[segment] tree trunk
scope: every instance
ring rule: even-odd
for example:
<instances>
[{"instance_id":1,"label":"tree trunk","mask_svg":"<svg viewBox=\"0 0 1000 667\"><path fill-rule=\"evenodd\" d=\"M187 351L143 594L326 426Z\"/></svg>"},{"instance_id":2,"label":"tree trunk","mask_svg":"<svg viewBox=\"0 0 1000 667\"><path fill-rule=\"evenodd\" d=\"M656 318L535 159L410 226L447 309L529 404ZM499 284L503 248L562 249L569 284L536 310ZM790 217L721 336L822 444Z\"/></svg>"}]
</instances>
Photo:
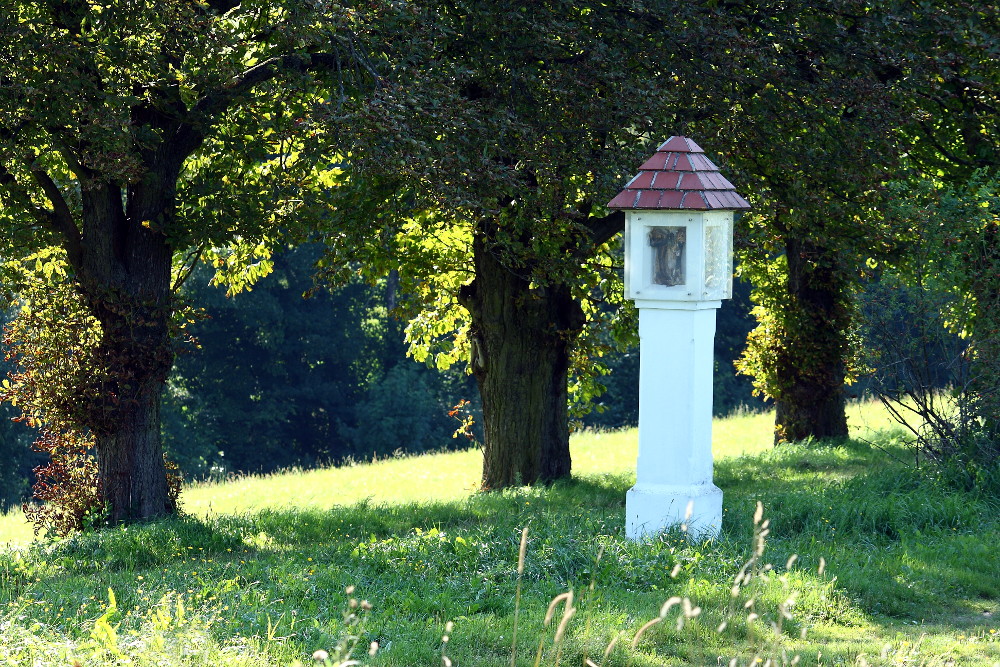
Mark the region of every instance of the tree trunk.
<instances>
[{"instance_id":1,"label":"tree trunk","mask_svg":"<svg viewBox=\"0 0 1000 667\"><path fill-rule=\"evenodd\" d=\"M484 446L483 489L497 489L523 484L545 483L571 476L567 402L567 385L570 349L584 323L582 310L565 285L532 287L528 279L507 268L489 250L478 235L473 248L476 279L461 289L460 300L473 316L470 334L473 373L477 381L483 405Z\"/></svg>"},{"instance_id":2,"label":"tree trunk","mask_svg":"<svg viewBox=\"0 0 1000 667\"><path fill-rule=\"evenodd\" d=\"M848 349L846 334L850 321L850 308L847 302L845 282L840 276L836 262L829 259L829 253L811 243L792 239L787 244L789 304L792 312L788 313L784 345L775 362L778 377L783 378L781 391L776 398L775 442L795 441L807 438L839 438L848 436L844 387Z\"/></svg>"},{"instance_id":3,"label":"tree trunk","mask_svg":"<svg viewBox=\"0 0 1000 667\"><path fill-rule=\"evenodd\" d=\"M160 517L174 513L176 506L169 493L160 435L159 405L161 384L144 388L138 400L115 411L116 429L98 435L96 449L101 497L110 509L110 520L115 523Z\"/></svg>"},{"instance_id":4,"label":"tree trunk","mask_svg":"<svg viewBox=\"0 0 1000 667\"><path fill-rule=\"evenodd\" d=\"M172 312L171 271L173 251L165 235L160 230L173 214L175 179L150 171L142 183L129 188L126 207L122 207L121 191L111 186L95 188L84 195L84 236L88 241L81 261L79 283L103 332L96 359L102 370L99 396L86 425L95 436L99 488L113 523L159 518L175 512L175 499L170 497L160 434L160 397L174 359L170 328Z\"/></svg>"}]
</instances>

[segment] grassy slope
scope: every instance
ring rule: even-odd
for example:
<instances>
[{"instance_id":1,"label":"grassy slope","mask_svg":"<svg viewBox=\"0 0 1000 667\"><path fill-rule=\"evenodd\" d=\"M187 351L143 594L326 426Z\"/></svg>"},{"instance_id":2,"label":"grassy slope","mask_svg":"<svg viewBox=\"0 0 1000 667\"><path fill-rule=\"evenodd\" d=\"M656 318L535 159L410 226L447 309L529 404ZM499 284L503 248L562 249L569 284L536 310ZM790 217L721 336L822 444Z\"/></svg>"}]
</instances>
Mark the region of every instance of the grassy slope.
<instances>
[{"instance_id":1,"label":"grassy slope","mask_svg":"<svg viewBox=\"0 0 1000 667\"><path fill-rule=\"evenodd\" d=\"M186 512L197 516L242 512L269 507L326 507L352 504L366 499L373 504L426 501L449 502L466 498L475 492L481 473L481 457L477 450L434 455L415 466L411 458L393 459L345 468L308 471L294 476L294 483L288 475L243 478L220 484L202 484L188 487L181 498ZM573 467L576 475L620 474L634 471L637 450L636 430L609 433L587 432L576 434L572 440ZM747 414L715 420L713 449L716 459L762 453L771 447L773 414ZM32 532L19 510L0 516L0 546L22 545L32 541ZM851 407L850 420L856 434L888 427L890 423L882 412L869 405L856 405Z\"/></svg>"},{"instance_id":2,"label":"grassy slope","mask_svg":"<svg viewBox=\"0 0 1000 667\"><path fill-rule=\"evenodd\" d=\"M80 537L64 542L0 554L0 658L19 664L105 663L123 655L140 664L288 664L320 647L331 651L345 632L346 585L374 604L359 634L362 646L375 639L383 646L372 665L439 665L445 622L456 622L447 650L458 665L509 665L520 528L530 526L518 634L519 664L531 664L545 629L542 620L548 601L569 587L576 591L579 610L561 647L564 664L580 665L585 655L607 665L717 664L719 656L749 665L755 656L801 653L804 664L856 664L860 655L873 664L1000 664L997 623L1000 592L999 519L995 502L942 489L897 462L906 452L870 405L851 416L858 438L842 446L769 448L770 417L749 415L715 422L716 478L725 493L726 526L721 541L691 546L680 536L666 536L646 546L622 540L623 494L633 481L635 432L579 434L572 443L577 480L548 490L526 489L491 495L473 494L481 460L475 451L191 487L182 498L192 518ZM753 511L759 499L773 525L764 560L776 564L731 601L732 579L751 553ZM703 608L701 616L677 630L676 609L631 649L629 641L669 596L688 597ZM761 620L747 625L743 603L753 597L753 610L768 621L793 590L798 596L780 644ZM24 540L17 514L0 522L0 542ZM607 661L599 658L617 633L625 633ZM548 643L542 664L554 664L556 649ZM116 593L116 610L108 615L108 588ZM798 553L798 563L785 572L785 562ZM715 631L729 617L729 628Z\"/></svg>"}]
</instances>

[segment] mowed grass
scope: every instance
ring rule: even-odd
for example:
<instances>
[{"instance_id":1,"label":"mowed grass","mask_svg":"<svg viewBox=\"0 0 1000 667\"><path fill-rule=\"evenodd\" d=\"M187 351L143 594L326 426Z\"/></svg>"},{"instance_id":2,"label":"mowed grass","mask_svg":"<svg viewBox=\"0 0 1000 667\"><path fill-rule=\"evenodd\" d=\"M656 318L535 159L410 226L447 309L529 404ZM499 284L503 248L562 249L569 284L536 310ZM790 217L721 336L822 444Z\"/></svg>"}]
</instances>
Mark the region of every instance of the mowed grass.
<instances>
[{"instance_id":1,"label":"mowed grass","mask_svg":"<svg viewBox=\"0 0 1000 667\"><path fill-rule=\"evenodd\" d=\"M353 633L358 639L354 657L373 665L442 665L444 655L456 665L509 665L516 626L518 665L546 664L655 665L782 664L853 665L999 665L1000 517L997 500L950 489L908 465L907 444L875 405L852 406L853 439L842 443L771 447L771 415L742 415L715 422L716 482L724 490L726 519L721 539L695 545L671 533L644 545L623 539L624 493L634 481L635 431L577 434L572 440L575 480L545 489L527 488L492 494L475 493L481 458L476 451L387 460L347 467L192 486L182 496L189 517L0 552L0 664L31 665L82 664L286 665L309 661L317 648L331 653ZM761 502L771 531L755 577L733 597L732 582L753 553L753 514ZM553 641L565 607L560 604L549 627L543 621L551 599L573 589L575 611L558 646ZM635 635L675 596L701 611L679 623L685 604L672 605L664 620ZM518 547L524 526L528 534L517 617ZM357 607L358 625L347 616L351 599L371 601L371 611ZM7 530L17 515L0 524L0 541L23 539ZM375 657L366 656L371 641L380 644ZM769 624L781 618L780 636Z\"/></svg>"}]
</instances>

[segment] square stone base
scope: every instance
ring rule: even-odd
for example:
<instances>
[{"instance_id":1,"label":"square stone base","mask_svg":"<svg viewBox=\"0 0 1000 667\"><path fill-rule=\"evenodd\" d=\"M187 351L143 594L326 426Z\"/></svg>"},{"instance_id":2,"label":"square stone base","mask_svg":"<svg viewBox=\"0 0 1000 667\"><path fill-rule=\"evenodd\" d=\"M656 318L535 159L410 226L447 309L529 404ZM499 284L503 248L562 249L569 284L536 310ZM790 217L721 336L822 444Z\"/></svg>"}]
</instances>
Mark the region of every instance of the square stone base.
<instances>
[{"instance_id":1,"label":"square stone base","mask_svg":"<svg viewBox=\"0 0 1000 667\"><path fill-rule=\"evenodd\" d=\"M650 538L668 528L686 525L686 532L694 539L700 541L718 536L721 528L723 492L712 483L699 485L684 486L662 485L636 485L626 493L626 535L629 539L637 541Z\"/></svg>"}]
</instances>

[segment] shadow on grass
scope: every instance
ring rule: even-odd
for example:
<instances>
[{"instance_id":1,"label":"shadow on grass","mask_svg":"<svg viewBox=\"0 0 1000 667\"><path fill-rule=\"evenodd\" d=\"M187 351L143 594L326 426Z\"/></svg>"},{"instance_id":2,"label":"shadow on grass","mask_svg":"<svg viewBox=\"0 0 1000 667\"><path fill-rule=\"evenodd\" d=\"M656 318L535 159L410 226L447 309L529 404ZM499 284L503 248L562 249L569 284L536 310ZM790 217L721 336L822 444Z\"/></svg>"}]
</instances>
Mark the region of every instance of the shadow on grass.
<instances>
[{"instance_id":1,"label":"shadow on grass","mask_svg":"<svg viewBox=\"0 0 1000 667\"><path fill-rule=\"evenodd\" d=\"M78 534L64 540L37 543L33 546L71 571L134 569L153 566L191 557L191 553L223 555L235 552L281 552L322 545L352 544L358 540L377 541L412 534L454 532L495 532L517 528L518 536L521 526L543 522L550 526L567 526L566 531L613 535L623 532L613 518L623 512L625 491L631 483L626 476L606 476L564 481L545 487L524 487L501 492L477 494L465 500L454 502L374 505L367 501L326 510L313 508L266 509L238 515L215 515L205 519L188 515L151 523Z\"/></svg>"},{"instance_id":2,"label":"shadow on grass","mask_svg":"<svg viewBox=\"0 0 1000 667\"><path fill-rule=\"evenodd\" d=\"M932 467L918 468L898 432L875 433L870 441L852 440L828 443L809 443L780 447L761 455L724 461L717 466L717 482L726 494L726 531L733 540L750 534L750 521L745 518L759 500L773 526L770 546L775 563L793 552L812 564L824 557L841 588L867 613L905 619L949 618L962 614L990 613L1000 595L1000 558L992 547L1000 535L1000 502L994 497L951 487L939 480Z\"/></svg>"}]
</instances>

